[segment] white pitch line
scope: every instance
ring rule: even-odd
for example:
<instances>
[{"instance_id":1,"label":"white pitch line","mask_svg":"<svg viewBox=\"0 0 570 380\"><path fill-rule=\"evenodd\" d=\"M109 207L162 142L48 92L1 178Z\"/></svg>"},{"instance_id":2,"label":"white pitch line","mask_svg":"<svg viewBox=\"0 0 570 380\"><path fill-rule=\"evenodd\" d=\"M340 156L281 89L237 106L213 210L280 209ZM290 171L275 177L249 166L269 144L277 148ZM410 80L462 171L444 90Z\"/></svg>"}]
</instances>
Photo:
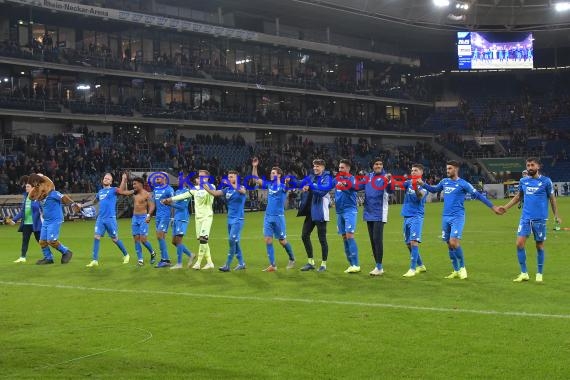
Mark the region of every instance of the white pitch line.
<instances>
[{"instance_id":1,"label":"white pitch line","mask_svg":"<svg viewBox=\"0 0 570 380\"><path fill-rule=\"evenodd\" d=\"M43 366L30 369L30 371L37 371L41 370L55 367L66 364L97 356L102 355L109 352L121 350L126 348L144 343L152 339L154 335L149 331L138 327L127 329L130 330L138 330L144 332L146 335L146 337L136 342L113 348L105 349L105 350L74 358L63 361L57 363L49 364ZM13 373L5 375L0 375L0 378L9 377L19 377L23 371L15 374Z\"/></svg>"},{"instance_id":2,"label":"white pitch line","mask_svg":"<svg viewBox=\"0 0 570 380\"><path fill-rule=\"evenodd\" d=\"M221 299L244 301L293 303L316 304L347 306L358 306L372 308L377 308L448 313L457 313L498 316L510 316L533 318L556 319L566 319L570 320L570 314L559 314L531 313L515 311L504 311L450 308L440 307L433 307L380 303L349 301L344 301L279 297L263 297L222 295L184 292L145 290L102 288L66 285L60 285L4 281L0 281L0 285L13 286L21 286L88 291L115 293L161 295L179 296L200 298Z\"/></svg>"},{"instance_id":3,"label":"white pitch line","mask_svg":"<svg viewBox=\"0 0 570 380\"><path fill-rule=\"evenodd\" d=\"M44 369L54 367L61 365L66 364L88 358L96 356L101 355L108 352L120 350L128 347L144 343L148 341L153 338L153 334L149 331L141 328L134 328L134 330L138 330L143 332L147 334L147 336L141 340L138 341L131 344L124 345L119 347L111 348L105 350L75 358L67 360L57 363L53 364L49 364L44 366L37 369Z\"/></svg>"}]
</instances>

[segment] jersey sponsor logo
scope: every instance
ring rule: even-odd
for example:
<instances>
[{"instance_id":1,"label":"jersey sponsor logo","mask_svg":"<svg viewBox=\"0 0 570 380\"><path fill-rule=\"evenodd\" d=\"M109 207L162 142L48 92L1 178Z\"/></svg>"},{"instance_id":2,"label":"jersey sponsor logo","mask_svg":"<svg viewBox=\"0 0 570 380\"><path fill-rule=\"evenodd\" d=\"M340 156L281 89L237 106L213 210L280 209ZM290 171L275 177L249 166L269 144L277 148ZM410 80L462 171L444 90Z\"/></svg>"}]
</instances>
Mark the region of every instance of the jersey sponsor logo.
<instances>
[{"instance_id":1,"label":"jersey sponsor logo","mask_svg":"<svg viewBox=\"0 0 570 380\"><path fill-rule=\"evenodd\" d=\"M456 190L457 188L457 186L451 187L453 186L446 186L444 189L444 194L449 194Z\"/></svg>"},{"instance_id":2,"label":"jersey sponsor logo","mask_svg":"<svg viewBox=\"0 0 570 380\"><path fill-rule=\"evenodd\" d=\"M531 187L527 186L526 189L525 194L530 195L532 195L540 189L540 186L536 187Z\"/></svg>"},{"instance_id":3,"label":"jersey sponsor logo","mask_svg":"<svg viewBox=\"0 0 570 380\"><path fill-rule=\"evenodd\" d=\"M268 194L270 195L274 195L279 193L280 191L281 190L276 190L268 189Z\"/></svg>"}]
</instances>

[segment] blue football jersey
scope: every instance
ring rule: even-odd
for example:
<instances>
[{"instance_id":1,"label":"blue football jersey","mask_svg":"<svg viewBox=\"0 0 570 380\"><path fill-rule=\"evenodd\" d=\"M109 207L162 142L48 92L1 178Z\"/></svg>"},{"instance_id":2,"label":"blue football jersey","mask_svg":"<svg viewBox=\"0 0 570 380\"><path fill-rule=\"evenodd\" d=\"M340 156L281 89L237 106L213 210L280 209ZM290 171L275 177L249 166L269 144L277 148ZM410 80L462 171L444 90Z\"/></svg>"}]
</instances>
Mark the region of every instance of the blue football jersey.
<instances>
[{"instance_id":1,"label":"blue football jersey","mask_svg":"<svg viewBox=\"0 0 570 380\"><path fill-rule=\"evenodd\" d=\"M63 194L55 190L52 190L45 199L42 204L44 223L63 223L64 218L61 199L63 198Z\"/></svg>"},{"instance_id":2,"label":"blue football jersey","mask_svg":"<svg viewBox=\"0 0 570 380\"><path fill-rule=\"evenodd\" d=\"M172 206L175 210L174 219L178 221L188 221L190 216L189 207L190 198L186 198L181 200L175 201L173 202ZM175 195L184 194L182 193L188 192L188 189L180 189L175 192Z\"/></svg>"},{"instance_id":3,"label":"blue football jersey","mask_svg":"<svg viewBox=\"0 0 570 380\"><path fill-rule=\"evenodd\" d=\"M423 216L424 214L425 204L427 200L427 191L424 189L420 189L424 196L419 200L411 180L407 180L404 184L404 189L405 193L403 205L402 209L401 214L404 217Z\"/></svg>"},{"instance_id":4,"label":"blue football jersey","mask_svg":"<svg viewBox=\"0 0 570 380\"><path fill-rule=\"evenodd\" d=\"M548 219L548 201L550 196L554 193L552 181L549 177L539 175L537 178L527 177L522 178L519 183L519 190L524 196L524 200L521 217L524 219Z\"/></svg>"},{"instance_id":5,"label":"blue football jersey","mask_svg":"<svg viewBox=\"0 0 570 380\"><path fill-rule=\"evenodd\" d=\"M167 198L174 196L174 191L171 186L167 186L162 188L153 190L152 197L156 207L156 218L170 218L171 214L171 210L170 206L161 204L160 201Z\"/></svg>"},{"instance_id":6,"label":"blue football jersey","mask_svg":"<svg viewBox=\"0 0 570 380\"><path fill-rule=\"evenodd\" d=\"M116 218L116 214L117 188L113 187L103 188L97 193L96 197L99 203L99 211L98 218L103 219L112 218Z\"/></svg>"},{"instance_id":7,"label":"blue football jersey","mask_svg":"<svg viewBox=\"0 0 570 380\"><path fill-rule=\"evenodd\" d=\"M335 206L337 214L350 213L357 212L357 193L355 177L351 175L349 176L338 176L333 180L336 188L335 191ZM339 182L342 181L349 183L344 189L340 189Z\"/></svg>"},{"instance_id":8,"label":"blue football jersey","mask_svg":"<svg viewBox=\"0 0 570 380\"><path fill-rule=\"evenodd\" d=\"M466 194L470 194L475 195L476 198L479 198L477 191L471 184L461 178L454 180L447 178L443 178L437 186L430 188L436 192L443 191L444 203L443 216L464 216L465 212L464 203Z\"/></svg>"},{"instance_id":9,"label":"blue football jersey","mask_svg":"<svg viewBox=\"0 0 570 380\"><path fill-rule=\"evenodd\" d=\"M244 210L246 198L246 194L242 194L238 192L238 191L231 187L226 187L221 190L224 194L226 200L228 211L228 223L232 223L233 221L242 220L244 219Z\"/></svg>"},{"instance_id":10,"label":"blue football jersey","mask_svg":"<svg viewBox=\"0 0 570 380\"><path fill-rule=\"evenodd\" d=\"M285 208L285 203L287 196L285 184L269 183L267 186L268 195L267 196L267 202L266 215L271 216L283 216Z\"/></svg>"}]
</instances>

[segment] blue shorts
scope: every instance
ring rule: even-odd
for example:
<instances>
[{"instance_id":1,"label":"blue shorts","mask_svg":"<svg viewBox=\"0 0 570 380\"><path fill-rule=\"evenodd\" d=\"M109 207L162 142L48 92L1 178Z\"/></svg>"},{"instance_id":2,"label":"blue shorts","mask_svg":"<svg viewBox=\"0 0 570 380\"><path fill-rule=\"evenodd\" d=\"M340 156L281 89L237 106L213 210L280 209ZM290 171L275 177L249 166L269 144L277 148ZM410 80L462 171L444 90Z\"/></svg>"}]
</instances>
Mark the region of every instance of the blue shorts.
<instances>
[{"instance_id":1,"label":"blue shorts","mask_svg":"<svg viewBox=\"0 0 570 380\"><path fill-rule=\"evenodd\" d=\"M518 227L517 236L524 237L529 237L532 230L534 237L535 242L541 242L546 240L547 221L543 219L533 219L535 220L527 219L521 219Z\"/></svg>"},{"instance_id":2,"label":"blue shorts","mask_svg":"<svg viewBox=\"0 0 570 380\"><path fill-rule=\"evenodd\" d=\"M49 241L54 241L59 240L59 236L61 225L63 223L47 223L43 222L40 234L40 240Z\"/></svg>"},{"instance_id":3,"label":"blue shorts","mask_svg":"<svg viewBox=\"0 0 570 380\"><path fill-rule=\"evenodd\" d=\"M244 221L243 219L241 220L236 220L228 221L228 237L229 241L232 241L239 242L241 238L241 233L244 225Z\"/></svg>"},{"instance_id":4,"label":"blue shorts","mask_svg":"<svg viewBox=\"0 0 570 380\"><path fill-rule=\"evenodd\" d=\"M442 220L442 240L448 242L452 238L461 239L465 223L465 216L444 216Z\"/></svg>"},{"instance_id":5,"label":"blue shorts","mask_svg":"<svg viewBox=\"0 0 570 380\"><path fill-rule=\"evenodd\" d=\"M405 217L404 220L403 226L404 240L407 245L412 241L421 242L421 238L423 223L423 216L416 216L412 217Z\"/></svg>"},{"instance_id":6,"label":"blue shorts","mask_svg":"<svg viewBox=\"0 0 570 380\"><path fill-rule=\"evenodd\" d=\"M286 239L286 225L284 216L268 216L266 215L264 219L264 224L263 231L264 237L274 237L278 239L278 240L282 240Z\"/></svg>"},{"instance_id":7,"label":"blue shorts","mask_svg":"<svg viewBox=\"0 0 570 380\"><path fill-rule=\"evenodd\" d=\"M338 234L343 235L347 233L355 234L355 232L357 221L357 212L349 212L351 213L337 214L337 230Z\"/></svg>"},{"instance_id":8,"label":"blue shorts","mask_svg":"<svg viewBox=\"0 0 570 380\"><path fill-rule=\"evenodd\" d=\"M169 217L167 218L156 218L155 223L155 227L157 232L160 231L165 233L169 231L168 230L170 222L170 218Z\"/></svg>"},{"instance_id":9,"label":"blue shorts","mask_svg":"<svg viewBox=\"0 0 570 380\"><path fill-rule=\"evenodd\" d=\"M132 235L135 236L147 236L148 234L149 226L148 228L148 223L145 222L146 218L146 215L142 214L144 215L133 215L132 220L131 226L132 228Z\"/></svg>"},{"instance_id":10,"label":"blue shorts","mask_svg":"<svg viewBox=\"0 0 570 380\"><path fill-rule=\"evenodd\" d=\"M103 220L97 219L95 225L95 234L102 237L104 236L107 231L109 235L112 239L113 238L117 237L118 231L118 227L117 220L113 218L109 218Z\"/></svg>"},{"instance_id":11,"label":"blue shorts","mask_svg":"<svg viewBox=\"0 0 570 380\"><path fill-rule=\"evenodd\" d=\"M172 229L172 235L175 236L182 236L186 234L187 229L188 225L188 221L186 221L174 220L173 226Z\"/></svg>"}]
</instances>

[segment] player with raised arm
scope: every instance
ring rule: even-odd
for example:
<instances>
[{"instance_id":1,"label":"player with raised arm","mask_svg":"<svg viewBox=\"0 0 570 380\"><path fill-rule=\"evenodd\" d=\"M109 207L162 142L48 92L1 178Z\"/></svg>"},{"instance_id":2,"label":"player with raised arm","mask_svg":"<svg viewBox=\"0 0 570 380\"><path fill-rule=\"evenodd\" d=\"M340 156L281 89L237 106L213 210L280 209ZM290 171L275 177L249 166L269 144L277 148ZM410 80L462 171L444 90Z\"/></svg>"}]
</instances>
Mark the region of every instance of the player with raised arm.
<instances>
[{"instance_id":1,"label":"player with raised arm","mask_svg":"<svg viewBox=\"0 0 570 380\"><path fill-rule=\"evenodd\" d=\"M427 191L418 185L418 180L422 178L424 166L420 164L413 164L411 170L411 180L409 179L404 182L404 190L405 194L401 214L404 219L403 226L404 240L410 253L410 268L402 277L412 277L419 273L427 271L422 260L419 249L419 243L421 243L421 239L424 216L424 210L427 197Z\"/></svg>"},{"instance_id":2,"label":"player with raised arm","mask_svg":"<svg viewBox=\"0 0 570 380\"><path fill-rule=\"evenodd\" d=\"M151 184L153 188L152 199L155 204L156 212L155 221L156 235L159 245L161 260L156 266L156 268L163 268L171 266L167 244L165 239L170 223L172 215L172 209L168 206L160 202L165 199L170 198L174 195L174 189L167 183L168 175L165 173L159 173L153 178L155 183Z\"/></svg>"},{"instance_id":3,"label":"player with raised arm","mask_svg":"<svg viewBox=\"0 0 570 380\"><path fill-rule=\"evenodd\" d=\"M554 216L555 222L560 224L561 220L558 214L556 198L554 194L552 182L550 178L539 174L540 166L540 159L533 157L529 157L526 161L527 176L520 179L519 186L519 192L505 206L499 207L505 211L517 203L520 199L524 197L521 216L518 228L516 244L518 260L521 268L521 273L512 281L517 282L529 281L529 277L526 262L526 253L525 249L526 241L532 231L535 240L537 253L537 272L535 278L536 282L543 282L543 270L545 257L544 244L546 237L548 213L548 204L549 200Z\"/></svg>"},{"instance_id":4,"label":"player with raised arm","mask_svg":"<svg viewBox=\"0 0 570 380\"><path fill-rule=\"evenodd\" d=\"M350 174L351 166L350 161L346 159L341 159L339 163L339 172L334 180L335 186L335 205L337 216L337 226L338 234L342 236L345 253L350 266L343 272L348 273L358 273L361 271L358 254L358 247L354 238L354 234L356 229L358 208L357 207L357 191L356 182L354 176Z\"/></svg>"},{"instance_id":5,"label":"player with raised arm","mask_svg":"<svg viewBox=\"0 0 570 380\"><path fill-rule=\"evenodd\" d=\"M133 178L134 204L134 209L131 223L132 233L134 240L135 248L137 255L137 265L143 266L144 262L142 250L143 245L149 252L151 257L150 264L154 264L156 260L156 256L151 244L148 241L149 224L151 219L151 216L155 209L155 205L152 199L152 194L144 189L144 179L139 177Z\"/></svg>"},{"instance_id":6,"label":"player with raised arm","mask_svg":"<svg viewBox=\"0 0 570 380\"><path fill-rule=\"evenodd\" d=\"M198 257L192 268L196 270L206 270L216 268L212 260L208 241L213 220L213 206L214 197L204 189L208 187L212 190L216 190L214 184L210 183L210 172L204 169L198 171L198 175L193 179L194 186L190 187L189 191L161 201L166 204L192 197L194 197L196 229L196 235L200 244L199 246ZM207 263L201 268L201 261L206 258Z\"/></svg>"},{"instance_id":7,"label":"player with raised arm","mask_svg":"<svg viewBox=\"0 0 570 380\"><path fill-rule=\"evenodd\" d=\"M183 243L183 238L187 230L190 216L189 205L190 198L184 198L184 199L172 202L170 206L175 210L172 228L172 244L176 247L177 257L177 264L171 267L170 269L182 269L183 254L185 254L189 257L188 266L189 268L193 260L193 255L190 250L187 249ZM188 189L184 187L184 184L179 184L179 188L174 195L180 195L188 192Z\"/></svg>"},{"instance_id":8,"label":"player with raised arm","mask_svg":"<svg viewBox=\"0 0 570 380\"><path fill-rule=\"evenodd\" d=\"M233 270L244 270L246 267L240 245L241 232L244 225L244 210L246 198L246 189L238 183L238 172L230 169L227 176L229 186L224 187L220 190L214 190L209 187L203 187L207 192L213 196L225 196L228 211L227 220L229 251L225 265L217 269L223 272L229 272L233 257L236 256L238 260L238 264Z\"/></svg>"},{"instance_id":9,"label":"player with raised arm","mask_svg":"<svg viewBox=\"0 0 570 380\"><path fill-rule=\"evenodd\" d=\"M448 246L449 254L453 269L452 273L445 278L450 279L459 278L462 279L467 279L468 275L466 270L463 251L460 243L465 223L465 212L464 203L466 194L470 194L475 199L477 199L493 210L497 215L502 215L504 211L493 205L485 196L481 194L469 183L458 176L460 164L456 161L447 161L446 166L447 178L442 179L435 187L424 183L422 179L418 179L417 183L431 193L437 193L443 190L444 196L444 204L442 222L442 240L446 242Z\"/></svg>"},{"instance_id":10,"label":"player with raised arm","mask_svg":"<svg viewBox=\"0 0 570 380\"><path fill-rule=\"evenodd\" d=\"M291 246L286 239L285 203L287 196L285 183L282 180L283 172L281 168L277 167L272 167L271 172L271 181L264 183L263 179L259 178L258 171L259 160L253 157L252 164L252 176L258 178L255 180L257 185L267 189L267 207L265 213L263 231L269 265L264 271L269 272L275 272L277 269L273 244L273 237L277 238L280 244L285 250L289 258L287 269L292 269L295 265L295 257Z\"/></svg>"},{"instance_id":11,"label":"player with raised arm","mask_svg":"<svg viewBox=\"0 0 570 380\"><path fill-rule=\"evenodd\" d=\"M103 188L95 195L94 199L84 203L76 205L81 209L99 203L99 212L96 221L92 257L92 261L85 266L90 267L94 267L98 266L100 243L101 238L107 233L114 243L119 249L123 256L123 264L128 264L130 258L123 243L118 237L118 226L116 216L116 208L117 194L124 195L131 195L135 192L131 190L123 190L126 185L127 177L126 172L122 176L120 187L112 187L113 178L110 173L106 173L102 180Z\"/></svg>"}]
</instances>

